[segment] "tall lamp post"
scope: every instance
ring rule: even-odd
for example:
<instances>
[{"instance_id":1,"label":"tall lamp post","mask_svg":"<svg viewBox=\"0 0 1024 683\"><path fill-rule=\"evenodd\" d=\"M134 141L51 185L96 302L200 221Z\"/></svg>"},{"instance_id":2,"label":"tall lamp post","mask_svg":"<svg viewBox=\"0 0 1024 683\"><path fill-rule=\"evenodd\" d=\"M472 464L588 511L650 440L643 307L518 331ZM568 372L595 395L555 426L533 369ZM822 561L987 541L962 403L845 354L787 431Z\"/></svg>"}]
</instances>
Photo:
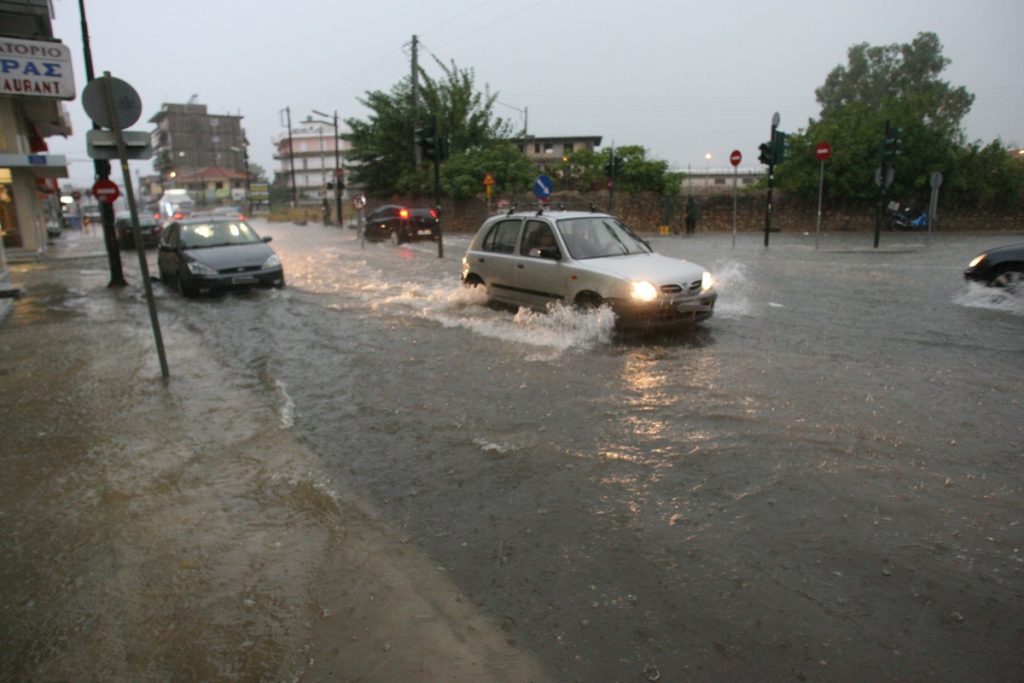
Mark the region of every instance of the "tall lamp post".
<instances>
[{"instance_id":1,"label":"tall lamp post","mask_svg":"<svg viewBox=\"0 0 1024 683\"><path fill-rule=\"evenodd\" d=\"M335 210L336 210L337 225L342 227L342 211L341 200L342 180L338 123L338 114L336 109L332 116L314 109L313 108L312 113L330 120L315 119L310 116L306 118L306 122L319 123L325 125L332 125L334 132L334 138L333 142L335 159L334 180Z\"/></svg>"}]
</instances>

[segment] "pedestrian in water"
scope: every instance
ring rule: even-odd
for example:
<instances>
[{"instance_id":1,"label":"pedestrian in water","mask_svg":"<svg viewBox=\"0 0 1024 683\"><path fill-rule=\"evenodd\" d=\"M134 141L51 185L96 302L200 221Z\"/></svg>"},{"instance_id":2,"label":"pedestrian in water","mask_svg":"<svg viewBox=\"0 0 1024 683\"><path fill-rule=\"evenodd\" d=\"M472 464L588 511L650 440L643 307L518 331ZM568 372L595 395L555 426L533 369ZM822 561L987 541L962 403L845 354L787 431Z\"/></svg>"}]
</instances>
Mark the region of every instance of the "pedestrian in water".
<instances>
[{"instance_id":1,"label":"pedestrian in water","mask_svg":"<svg viewBox=\"0 0 1024 683\"><path fill-rule=\"evenodd\" d=\"M685 217L686 229L687 234L691 234L695 233L700 211L695 199L691 195L686 202L686 213Z\"/></svg>"}]
</instances>

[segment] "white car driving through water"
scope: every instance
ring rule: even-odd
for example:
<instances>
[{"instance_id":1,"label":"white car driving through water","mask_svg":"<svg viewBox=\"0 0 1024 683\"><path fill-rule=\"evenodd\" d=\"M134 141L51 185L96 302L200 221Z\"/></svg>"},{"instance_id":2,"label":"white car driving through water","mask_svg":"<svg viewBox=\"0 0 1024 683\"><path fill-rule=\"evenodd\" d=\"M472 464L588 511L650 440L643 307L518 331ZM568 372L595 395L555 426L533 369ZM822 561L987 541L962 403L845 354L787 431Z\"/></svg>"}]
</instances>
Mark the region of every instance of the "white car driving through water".
<instances>
[{"instance_id":1,"label":"white car driving through water","mask_svg":"<svg viewBox=\"0 0 1024 683\"><path fill-rule=\"evenodd\" d=\"M485 286L488 299L498 303L543 311L554 303L591 309L608 305L616 315L616 324L621 327L654 327L698 322L711 317L717 296L710 273L695 263L655 253L650 245L613 216L606 213L542 209L538 211L508 213L492 217L484 223L470 244L463 258L461 278L465 286Z\"/></svg>"}]
</instances>

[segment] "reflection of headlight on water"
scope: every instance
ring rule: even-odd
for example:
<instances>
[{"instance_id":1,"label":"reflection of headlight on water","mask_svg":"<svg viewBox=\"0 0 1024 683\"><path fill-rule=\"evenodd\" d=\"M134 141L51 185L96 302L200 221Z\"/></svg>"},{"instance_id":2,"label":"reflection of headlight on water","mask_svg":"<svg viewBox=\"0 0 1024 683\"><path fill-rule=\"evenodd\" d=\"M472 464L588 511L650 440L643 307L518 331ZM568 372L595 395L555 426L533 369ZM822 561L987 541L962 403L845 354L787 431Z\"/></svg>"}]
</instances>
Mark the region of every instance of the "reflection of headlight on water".
<instances>
[{"instance_id":1,"label":"reflection of headlight on water","mask_svg":"<svg viewBox=\"0 0 1024 683\"><path fill-rule=\"evenodd\" d=\"M706 291L712 288L713 284L714 284L713 279L710 273L705 270L702 275L701 286L701 291Z\"/></svg>"},{"instance_id":2,"label":"reflection of headlight on water","mask_svg":"<svg viewBox=\"0 0 1024 683\"><path fill-rule=\"evenodd\" d=\"M631 283L631 297L635 300L646 302L654 300L659 293L652 283L645 281L637 281Z\"/></svg>"}]
</instances>

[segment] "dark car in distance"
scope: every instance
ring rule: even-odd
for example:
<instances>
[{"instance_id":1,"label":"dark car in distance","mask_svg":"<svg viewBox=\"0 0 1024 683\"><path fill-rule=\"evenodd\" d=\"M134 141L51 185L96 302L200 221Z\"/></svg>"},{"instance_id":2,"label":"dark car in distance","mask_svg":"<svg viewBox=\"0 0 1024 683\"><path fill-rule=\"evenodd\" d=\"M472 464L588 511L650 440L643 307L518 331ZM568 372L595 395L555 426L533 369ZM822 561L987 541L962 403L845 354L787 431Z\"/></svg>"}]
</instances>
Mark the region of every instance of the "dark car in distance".
<instances>
[{"instance_id":1,"label":"dark car in distance","mask_svg":"<svg viewBox=\"0 0 1024 683\"><path fill-rule=\"evenodd\" d=\"M364 232L366 239L372 241L382 241L389 240L395 244L423 240L437 240L440 228L437 212L433 209L425 208L412 208L391 204L378 207L367 217Z\"/></svg>"},{"instance_id":2,"label":"dark car in distance","mask_svg":"<svg viewBox=\"0 0 1024 683\"><path fill-rule=\"evenodd\" d=\"M118 212L115 217L115 231L119 248L123 250L134 248L134 235L131 216L130 212ZM162 227L157 220L158 216L142 214L138 216L140 233L144 247L155 247L159 243Z\"/></svg>"},{"instance_id":3,"label":"dark car in distance","mask_svg":"<svg viewBox=\"0 0 1024 683\"><path fill-rule=\"evenodd\" d=\"M963 274L966 280L980 282L989 286L1002 287L1018 291L1024 292L1024 246L1024 242L986 250L971 260Z\"/></svg>"},{"instance_id":4,"label":"dark car in distance","mask_svg":"<svg viewBox=\"0 0 1024 683\"><path fill-rule=\"evenodd\" d=\"M282 265L279 257L268 244L270 237L261 238L245 221L236 218L212 217L191 217L170 223L165 229L160 242L157 263L161 280L166 286L175 286L183 296L193 297L199 294L235 288L257 286L282 288L285 284Z\"/></svg>"}]
</instances>

